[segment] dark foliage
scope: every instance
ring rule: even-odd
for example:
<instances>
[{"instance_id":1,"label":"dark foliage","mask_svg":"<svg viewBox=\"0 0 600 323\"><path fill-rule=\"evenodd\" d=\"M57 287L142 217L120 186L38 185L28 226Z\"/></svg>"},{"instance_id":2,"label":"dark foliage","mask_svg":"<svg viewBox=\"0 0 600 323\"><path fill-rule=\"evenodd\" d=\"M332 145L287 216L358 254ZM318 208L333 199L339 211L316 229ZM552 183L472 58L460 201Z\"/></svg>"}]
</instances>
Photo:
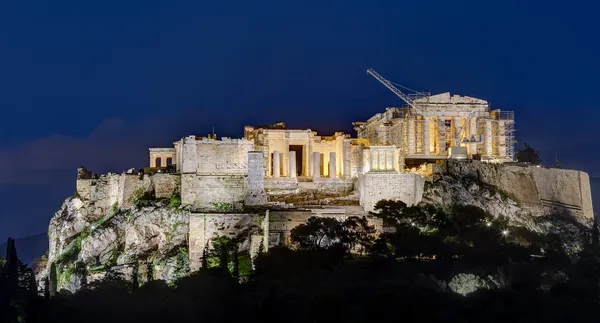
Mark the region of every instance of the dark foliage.
<instances>
[{"instance_id":1,"label":"dark foliage","mask_svg":"<svg viewBox=\"0 0 600 323\"><path fill-rule=\"evenodd\" d=\"M398 202L383 201L377 205L378 212L395 230L375 239L366 219L355 218L348 221L335 223L328 219L312 219L306 226L295 231L294 239L300 248L293 250L282 247L274 247L256 257L251 278L241 283L236 268L240 268L236 239L212 240L213 249L206 251L206 266L201 270L181 278L172 287L161 281L151 281L135 289L117 273L110 273L104 281L96 282L74 295L59 295L49 299L37 298L27 303L27 322L279 322L397 322L401 321L446 322L589 322L600 319L600 306L598 302L598 251L597 232L582 232L588 241L575 262L566 257L559 237L541 235L510 225L505 219L494 219L478 208L462 206L447 210L428 207L408 207Z\"/></svg>"},{"instance_id":2,"label":"dark foliage","mask_svg":"<svg viewBox=\"0 0 600 323\"><path fill-rule=\"evenodd\" d=\"M538 151L537 151L526 143L524 144L525 148L517 151L516 156L517 161L530 163L534 165L539 165L542 161L539 155Z\"/></svg>"}]
</instances>

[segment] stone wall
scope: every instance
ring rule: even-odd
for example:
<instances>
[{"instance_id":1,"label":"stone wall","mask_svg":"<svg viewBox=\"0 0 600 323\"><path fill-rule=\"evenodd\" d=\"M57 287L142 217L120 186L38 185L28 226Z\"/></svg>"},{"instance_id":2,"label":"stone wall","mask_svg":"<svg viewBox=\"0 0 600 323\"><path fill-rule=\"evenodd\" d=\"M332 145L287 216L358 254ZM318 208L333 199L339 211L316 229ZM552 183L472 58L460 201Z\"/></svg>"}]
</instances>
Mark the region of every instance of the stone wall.
<instances>
[{"instance_id":1,"label":"stone wall","mask_svg":"<svg viewBox=\"0 0 600 323\"><path fill-rule=\"evenodd\" d=\"M262 243L266 251L270 247L280 245L291 246L291 230L297 226L306 223L311 216L322 217L330 217L342 222L351 216L364 216L365 214L361 207L353 206L344 206L342 207L320 207L275 211L268 211L264 214L243 214L190 213L189 218L189 247L190 267L193 272L201 267L201 260L207 246L212 249L211 239L220 236L236 237L240 234L247 234L247 238L241 245L239 251L246 251L254 255ZM382 232L383 223L380 218L368 217L369 224L375 227L378 233Z\"/></svg>"},{"instance_id":2,"label":"stone wall","mask_svg":"<svg viewBox=\"0 0 600 323\"><path fill-rule=\"evenodd\" d=\"M566 213L580 219L593 219L593 210L589 177L587 173L575 170L555 169L549 169L541 167L528 166L519 166L484 163L477 161L461 161L449 160L443 165L433 171L439 174L446 174L458 177L469 177L499 188L524 207L530 208L536 214Z\"/></svg>"},{"instance_id":3,"label":"stone wall","mask_svg":"<svg viewBox=\"0 0 600 323\"><path fill-rule=\"evenodd\" d=\"M246 175L248 171L248 152L252 150L254 142L243 139L236 139L222 138L222 140L217 140L204 138L199 139L194 136L182 138L180 146L182 151L180 160L182 164L180 168L182 173L194 173L208 175L218 175L225 174L229 175L233 174Z\"/></svg>"},{"instance_id":4,"label":"stone wall","mask_svg":"<svg viewBox=\"0 0 600 323\"><path fill-rule=\"evenodd\" d=\"M155 174L150 177L153 187L155 193L155 197L159 199L162 198L169 198L178 193L181 183L181 175L177 174Z\"/></svg>"},{"instance_id":5,"label":"stone wall","mask_svg":"<svg viewBox=\"0 0 600 323\"><path fill-rule=\"evenodd\" d=\"M76 184L77 194L85 201L94 208L94 214L99 215L104 214L114 205L118 205L119 208L126 209L132 207L135 193L154 193L155 198L167 198L172 196L179 191L180 175L176 174L158 174L150 175L146 174L141 177L137 174L127 173L119 174L109 173L99 176L79 177Z\"/></svg>"},{"instance_id":6,"label":"stone wall","mask_svg":"<svg viewBox=\"0 0 600 323\"><path fill-rule=\"evenodd\" d=\"M293 177L281 177L277 178L269 177L264 179L264 186L265 190L268 195L295 194L298 191L299 183L297 178Z\"/></svg>"},{"instance_id":7,"label":"stone wall","mask_svg":"<svg viewBox=\"0 0 600 323\"><path fill-rule=\"evenodd\" d=\"M334 206L326 207L308 207L304 209L285 211L269 211L269 248L279 245L292 246L291 235L291 230L297 226L306 223L310 217L326 217L333 218L341 222L345 221L348 217L355 216L361 217L366 215L360 206ZM383 233L383 223L382 219L373 217L367 217L369 224L375 227L378 234Z\"/></svg>"},{"instance_id":8,"label":"stone wall","mask_svg":"<svg viewBox=\"0 0 600 323\"><path fill-rule=\"evenodd\" d=\"M247 190L245 200L245 205L262 205L267 203L267 196L265 190L263 159L263 153L260 151L251 151L248 156L248 171Z\"/></svg>"},{"instance_id":9,"label":"stone wall","mask_svg":"<svg viewBox=\"0 0 600 323\"><path fill-rule=\"evenodd\" d=\"M241 209L246 198L247 184L247 177L238 175L211 175L189 174L181 174L181 197L182 205L189 206L196 210L217 210L216 204L223 203L231 204L236 209Z\"/></svg>"},{"instance_id":10,"label":"stone wall","mask_svg":"<svg viewBox=\"0 0 600 323\"><path fill-rule=\"evenodd\" d=\"M206 247L212 248L211 239L220 236L226 236L233 238L245 231L249 231L253 227L257 226L259 222L259 216L254 214L222 214L200 213L191 213L189 216L189 248L190 268L193 272L201 267L201 260ZM240 251L249 251L255 248L250 244L260 242L253 239L249 233L247 240L240 246Z\"/></svg>"},{"instance_id":11,"label":"stone wall","mask_svg":"<svg viewBox=\"0 0 600 323\"><path fill-rule=\"evenodd\" d=\"M366 174L359 176L359 193L360 205L364 208L365 212L373 211L376 203L383 199L396 200L400 200L409 205L417 204L422 200L425 179L418 175L407 173L402 174L394 172L370 172Z\"/></svg>"},{"instance_id":12,"label":"stone wall","mask_svg":"<svg viewBox=\"0 0 600 323\"><path fill-rule=\"evenodd\" d=\"M334 193L347 193L352 192L354 188L354 184L352 179L338 178L313 178L314 187L317 191L321 192Z\"/></svg>"}]
</instances>

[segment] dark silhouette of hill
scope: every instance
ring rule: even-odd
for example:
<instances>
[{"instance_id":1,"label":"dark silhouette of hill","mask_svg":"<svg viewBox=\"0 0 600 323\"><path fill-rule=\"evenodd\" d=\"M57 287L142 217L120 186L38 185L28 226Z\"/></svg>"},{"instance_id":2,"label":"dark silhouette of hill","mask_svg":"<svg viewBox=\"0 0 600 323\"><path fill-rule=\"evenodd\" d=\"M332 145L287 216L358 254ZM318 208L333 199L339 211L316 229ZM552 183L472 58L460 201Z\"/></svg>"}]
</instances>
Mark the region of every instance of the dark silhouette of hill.
<instances>
[{"instance_id":1,"label":"dark silhouette of hill","mask_svg":"<svg viewBox=\"0 0 600 323\"><path fill-rule=\"evenodd\" d=\"M18 239L15 239L15 244L17 251L18 256L21 261L26 264L30 265L37 259L44 255L48 249L48 238L46 233L42 233ZM6 257L6 242L0 244L0 256L4 258Z\"/></svg>"}]
</instances>

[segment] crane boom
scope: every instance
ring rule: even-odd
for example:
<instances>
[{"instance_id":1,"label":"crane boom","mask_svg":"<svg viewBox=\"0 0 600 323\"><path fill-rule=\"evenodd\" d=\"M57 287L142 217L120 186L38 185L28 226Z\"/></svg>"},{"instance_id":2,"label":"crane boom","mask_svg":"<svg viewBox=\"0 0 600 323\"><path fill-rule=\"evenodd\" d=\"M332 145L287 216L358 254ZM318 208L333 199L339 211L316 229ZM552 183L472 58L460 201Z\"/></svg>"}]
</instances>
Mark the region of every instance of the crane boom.
<instances>
[{"instance_id":1,"label":"crane boom","mask_svg":"<svg viewBox=\"0 0 600 323\"><path fill-rule=\"evenodd\" d=\"M414 102L409 96L405 94L393 85L391 82L384 78L374 70L370 68L366 72L372 76L398 96L415 110L419 115L425 116L425 114Z\"/></svg>"},{"instance_id":2,"label":"crane boom","mask_svg":"<svg viewBox=\"0 0 600 323\"><path fill-rule=\"evenodd\" d=\"M383 77L370 67L367 72L390 90L399 97L417 112L420 116L428 116L429 114L420 107L407 95L393 85L393 83ZM445 124L440 120L435 118L431 120L439 128L440 134L445 135L447 130ZM463 126L459 128L456 135L460 137L467 125L466 121ZM476 111L472 110L466 118L467 122L470 119ZM452 132L451 134L452 140L456 143L460 142L459 141Z\"/></svg>"},{"instance_id":3,"label":"crane boom","mask_svg":"<svg viewBox=\"0 0 600 323\"><path fill-rule=\"evenodd\" d=\"M405 94L397 88L389 81L383 77L371 68L367 70L367 72L390 90L399 97L416 111L419 115L423 116L427 116L427 113L422 110L409 96ZM446 133L446 128L445 124L441 121L437 119L432 119L433 123L439 128L440 134L445 135ZM455 140L454 136L452 140Z\"/></svg>"}]
</instances>

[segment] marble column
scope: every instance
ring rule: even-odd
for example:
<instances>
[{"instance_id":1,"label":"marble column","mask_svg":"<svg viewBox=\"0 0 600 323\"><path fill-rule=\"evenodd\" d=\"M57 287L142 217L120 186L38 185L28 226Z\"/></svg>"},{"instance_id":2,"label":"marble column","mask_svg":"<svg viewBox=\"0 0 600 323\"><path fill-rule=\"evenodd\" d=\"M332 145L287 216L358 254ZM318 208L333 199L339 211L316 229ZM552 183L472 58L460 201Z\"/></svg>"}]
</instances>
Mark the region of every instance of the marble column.
<instances>
[{"instance_id":1,"label":"marble column","mask_svg":"<svg viewBox=\"0 0 600 323\"><path fill-rule=\"evenodd\" d=\"M334 152L330 152L329 161L329 177L332 178L337 178L336 167L336 153Z\"/></svg>"},{"instance_id":2,"label":"marble column","mask_svg":"<svg viewBox=\"0 0 600 323\"><path fill-rule=\"evenodd\" d=\"M313 178L320 178L320 153L318 152L313 152L313 157L312 161L313 169Z\"/></svg>"},{"instance_id":3,"label":"marble column","mask_svg":"<svg viewBox=\"0 0 600 323\"><path fill-rule=\"evenodd\" d=\"M485 125L485 152L486 156L491 157L493 154L493 149L492 142L493 138L492 129L492 121L491 119L487 119Z\"/></svg>"},{"instance_id":4,"label":"marble column","mask_svg":"<svg viewBox=\"0 0 600 323\"><path fill-rule=\"evenodd\" d=\"M370 161L371 167L370 165L370 170L375 171L375 170L379 170L379 167L378 150L371 149L370 151L371 155Z\"/></svg>"},{"instance_id":5,"label":"marble column","mask_svg":"<svg viewBox=\"0 0 600 323\"><path fill-rule=\"evenodd\" d=\"M289 156L288 160L289 164L289 177L295 178L297 176L296 161L296 152L294 151L289 151Z\"/></svg>"},{"instance_id":6,"label":"marble column","mask_svg":"<svg viewBox=\"0 0 600 323\"><path fill-rule=\"evenodd\" d=\"M469 140L475 139L477 142L479 139L479 137L477 133L477 118L473 116L470 120L469 131ZM473 143L469 144L469 146L470 151L468 152L472 155L477 154L477 143Z\"/></svg>"},{"instance_id":7,"label":"marble column","mask_svg":"<svg viewBox=\"0 0 600 323\"><path fill-rule=\"evenodd\" d=\"M280 156L279 151L274 151L273 154L273 177L276 178L280 177Z\"/></svg>"},{"instance_id":8,"label":"marble column","mask_svg":"<svg viewBox=\"0 0 600 323\"><path fill-rule=\"evenodd\" d=\"M349 139L344 139L343 148L343 177L349 179L352 177L351 170L351 159L350 155L351 149L351 140Z\"/></svg>"},{"instance_id":9,"label":"marble column","mask_svg":"<svg viewBox=\"0 0 600 323\"><path fill-rule=\"evenodd\" d=\"M368 173L371 169L371 153L370 149L364 149L363 147L362 154L362 159L363 163L362 168L362 174L364 174Z\"/></svg>"},{"instance_id":10,"label":"marble column","mask_svg":"<svg viewBox=\"0 0 600 323\"><path fill-rule=\"evenodd\" d=\"M437 129L438 137L438 154L441 155L446 155L446 148L447 144L446 139L446 132L440 129ZM444 117L440 117L440 123L444 129L444 130L448 131L445 127L445 119Z\"/></svg>"},{"instance_id":11,"label":"marble column","mask_svg":"<svg viewBox=\"0 0 600 323\"><path fill-rule=\"evenodd\" d=\"M415 154L416 145L415 138L415 121L414 117L410 117L408 120L408 154L411 155Z\"/></svg>"},{"instance_id":12,"label":"marble column","mask_svg":"<svg viewBox=\"0 0 600 323\"><path fill-rule=\"evenodd\" d=\"M454 146L459 147L461 146L461 135L460 131L461 127L461 117L455 117L454 120L455 129L455 133L454 135L456 139L456 142L453 143Z\"/></svg>"},{"instance_id":13,"label":"marble column","mask_svg":"<svg viewBox=\"0 0 600 323\"><path fill-rule=\"evenodd\" d=\"M423 126L423 152L425 155L429 155L431 151L430 138L430 119L429 115L424 117Z\"/></svg>"}]
</instances>

